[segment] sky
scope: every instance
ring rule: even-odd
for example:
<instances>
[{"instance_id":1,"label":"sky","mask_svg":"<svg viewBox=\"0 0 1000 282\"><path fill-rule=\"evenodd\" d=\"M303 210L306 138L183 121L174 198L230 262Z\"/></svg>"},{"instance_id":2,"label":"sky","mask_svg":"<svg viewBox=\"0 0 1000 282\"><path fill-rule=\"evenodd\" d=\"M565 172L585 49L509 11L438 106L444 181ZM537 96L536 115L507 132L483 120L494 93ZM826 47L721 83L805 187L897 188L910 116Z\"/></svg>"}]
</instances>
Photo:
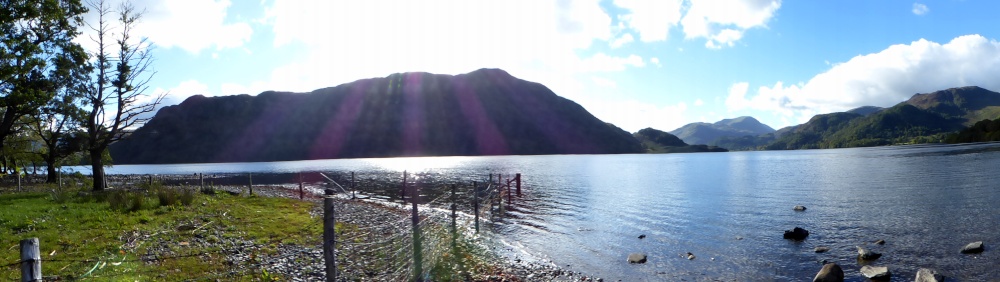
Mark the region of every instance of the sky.
<instances>
[{"instance_id":1,"label":"sky","mask_svg":"<svg viewBox=\"0 0 1000 282\"><path fill-rule=\"evenodd\" d=\"M714 122L728 117L751 116L776 129L806 122L814 115L847 110L864 105L889 107L919 93L972 85L1000 92L1000 1L974 0L899 1L893 0L784 1L778 0L518 0L342 1L320 0L142 0L133 3L145 12L135 32L153 42L154 74L150 82L150 94L167 93L164 105L176 104L193 95L215 96L260 93L267 90L306 92L362 79L415 71L457 75L482 68L500 68L519 78L544 84L557 94L580 104L598 118L632 132L648 127L669 131L692 122Z\"/></svg>"}]
</instances>

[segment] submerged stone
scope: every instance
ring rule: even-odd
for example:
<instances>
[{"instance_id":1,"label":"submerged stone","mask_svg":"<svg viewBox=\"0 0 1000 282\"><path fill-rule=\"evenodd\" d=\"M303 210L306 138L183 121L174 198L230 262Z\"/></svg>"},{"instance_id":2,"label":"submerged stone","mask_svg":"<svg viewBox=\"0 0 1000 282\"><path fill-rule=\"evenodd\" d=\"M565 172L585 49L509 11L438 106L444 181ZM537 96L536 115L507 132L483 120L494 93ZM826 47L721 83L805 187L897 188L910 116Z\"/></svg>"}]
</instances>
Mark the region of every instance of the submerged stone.
<instances>
[{"instance_id":1,"label":"submerged stone","mask_svg":"<svg viewBox=\"0 0 1000 282\"><path fill-rule=\"evenodd\" d=\"M629 263L640 263L638 264L645 263L647 260L647 255L642 253L633 253L628 256L628 259L627 259Z\"/></svg>"},{"instance_id":2,"label":"submerged stone","mask_svg":"<svg viewBox=\"0 0 1000 282\"><path fill-rule=\"evenodd\" d=\"M984 251L984 246L982 241L976 241L978 242L973 242L968 244L961 249L961 253L968 254L976 253L980 253Z\"/></svg>"},{"instance_id":3,"label":"submerged stone","mask_svg":"<svg viewBox=\"0 0 1000 282\"><path fill-rule=\"evenodd\" d=\"M807 236L808 238L809 233L807 230L797 227L796 227L792 230L786 230L784 233L783 238L786 239L798 240L802 240L806 239Z\"/></svg>"},{"instance_id":4,"label":"submerged stone","mask_svg":"<svg viewBox=\"0 0 1000 282\"><path fill-rule=\"evenodd\" d=\"M813 280L813 282L844 282L844 273L841 267L835 263L826 263L816 275Z\"/></svg>"}]
</instances>

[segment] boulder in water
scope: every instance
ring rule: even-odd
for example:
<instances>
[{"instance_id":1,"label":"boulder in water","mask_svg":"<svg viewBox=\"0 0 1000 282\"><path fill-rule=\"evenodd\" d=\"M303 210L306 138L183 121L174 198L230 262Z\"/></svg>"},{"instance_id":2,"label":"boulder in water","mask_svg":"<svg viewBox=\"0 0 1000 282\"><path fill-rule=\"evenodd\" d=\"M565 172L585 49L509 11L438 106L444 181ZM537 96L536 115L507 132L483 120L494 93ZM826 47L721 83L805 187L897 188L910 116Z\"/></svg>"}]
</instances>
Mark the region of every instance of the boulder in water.
<instances>
[{"instance_id":1,"label":"boulder in water","mask_svg":"<svg viewBox=\"0 0 1000 282\"><path fill-rule=\"evenodd\" d=\"M858 259L863 260L875 260L881 257L883 255L882 254L870 251L860 246L856 246L858 251Z\"/></svg>"},{"instance_id":2,"label":"boulder in water","mask_svg":"<svg viewBox=\"0 0 1000 282\"><path fill-rule=\"evenodd\" d=\"M871 279L879 280L886 279L890 278L891 274L889 271L888 267L884 266L876 266L864 265L860 270L861 274L865 277Z\"/></svg>"},{"instance_id":3,"label":"boulder in water","mask_svg":"<svg viewBox=\"0 0 1000 282\"><path fill-rule=\"evenodd\" d=\"M792 230L788 230L784 231L783 239L787 239L798 240L803 240L807 238L809 234L810 233L806 230L798 227L796 227Z\"/></svg>"},{"instance_id":4,"label":"boulder in water","mask_svg":"<svg viewBox=\"0 0 1000 282\"><path fill-rule=\"evenodd\" d=\"M969 254L980 253L984 251L984 246L982 241L976 241L978 242L973 242L968 244L961 249L961 253L965 254Z\"/></svg>"},{"instance_id":5,"label":"boulder in water","mask_svg":"<svg viewBox=\"0 0 1000 282\"><path fill-rule=\"evenodd\" d=\"M940 282L944 281L945 277L934 270L925 268L920 268L916 274L915 282Z\"/></svg>"},{"instance_id":6,"label":"boulder in water","mask_svg":"<svg viewBox=\"0 0 1000 282\"><path fill-rule=\"evenodd\" d=\"M793 207L793 210L798 211L805 211L807 208L805 206L799 205L797 205Z\"/></svg>"},{"instance_id":7,"label":"boulder in water","mask_svg":"<svg viewBox=\"0 0 1000 282\"><path fill-rule=\"evenodd\" d=\"M844 282L844 273L841 267L835 263L826 263L816 275L813 280L813 282Z\"/></svg>"},{"instance_id":8,"label":"boulder in water","mask_svg":"<svg viewBox=\"0 0 1000 282\"><path fill-rule=\"evenodd\" d=\"M815 247L814 250L815 253L824 253L830 250L830 248L829 247L819 246L820 247Z\"/></svg>"},{"instance_id":9,"label":"boulder in water","mask_svg":"<svg viewBox=\"0 0 1000 282\"><path fill-rule=\"evenodd\" d=\"M879 245L884 245L886 242L885 241L880 239L880 240L875 241L874 244Z\"/></svg>"},{"instance_id":10,"label":"boulder in water","mask_svg":"<svg viewBox=\"0 0 1000 282\"><path fill-rule=\"evenodd\" d=\"M641 264L646 262L647 260L647 255L642 253L631 253L633 254L629 254L628 259L627 259L629 263L637 263Z\"/></svg>"}]
</instances>

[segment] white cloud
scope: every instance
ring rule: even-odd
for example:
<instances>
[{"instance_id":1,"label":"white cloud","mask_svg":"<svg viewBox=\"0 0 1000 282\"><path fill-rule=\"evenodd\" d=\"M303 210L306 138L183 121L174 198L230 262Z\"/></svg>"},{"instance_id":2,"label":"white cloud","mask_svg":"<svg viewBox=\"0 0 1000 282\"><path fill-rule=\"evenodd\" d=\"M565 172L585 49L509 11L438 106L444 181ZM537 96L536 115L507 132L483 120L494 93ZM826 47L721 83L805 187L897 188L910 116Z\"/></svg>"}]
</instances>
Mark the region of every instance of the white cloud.
<instances>
[{"instance_id":1,"label":"white cloud","mask_svg":"<svg viewBox=\"0 0 1000 282\"><path fill-rule=\"evenodd\" d=\"M195 95L214 96L207 85L196 80L187 80L180 83L176 86L168 90L157 88L150 93L155 94L165 93L167 94L160 105L171 105L178 104L188 98Z\"/></svg>"},{"instance_id":2,"label":"white cloud","mask_svg":"<svg viewBox=\"0 0 1000 282\"><path fill-rule=\"evenodd\" d=\"M977 35L967 35L955 38L948 43L942 44L922 39L906 44L893 45L880 52L855 57L846 62L835 64L828 70L815 76L805 83L787 86L780 82L759 88L755 96L748 98L742 88L748 88L745 82L734 84L726 101L727 108L732 111L748 108L778 112L801 122L815 114L842 111L861 106L891 106L907 99L917 93L925 93L949 88L974 85L993 90L1000 90L1000 80L996 79L996 74L1000 72L1000 42Z\"/></svg>"},{"instance_id":3,"label":"white cloud","mask_svg":"<svg viewBox=\"0 0 1000 282\"><path fill-rule=\"evenodd\" d=\"M665 41L668 37L670 28L677 25L681 18L681 14L682 4L681 0L615 0L614 4L619 7L629 10L628 14L622 15L620 19L630 27L638 32L641 41L646 42Z\"/></svg>"},{"instance_id":4,"label":"white cloud","mask_svg":"<svg viewBox=\"0 0 1000 282\"><path fill-rule=\"evenodd\" d=\"M272 71L270 79L262 84L265 88L295 91L307 91L369 77L382 77L395 72L418 71L449 74L465 73L483 67L502 68L519 77L546 83L565 80L556 76L579 73L578 67L583 60L577 55L577 51L586 49L596 42L605 42L612 39L611 18L600 7L597 0L577 1L476 1L454 0L416 1L376 1L276 0L266 11L268 24L272 26L275 36L274 45L280 47L299 42L307 48L305 60L291 62Z\"/></svg>"},{"instance_id":5,"label":"white cloud","mask_svg":"<svg viewBox=\"0 0 1000 282\"><path fill-rule=\"evenodd\" d=\"M220 50L240 47L250 40L253 31L249 24L244 22L227 22L226 20L231 3L227 0L152 0L148 1L133 1L136 11L143 13L139 23L135 27L134 34L135 38L147 38L158 48L179 48L191 53L197 54L206 49ZM89 28L83 28L76 41L89 50L93 50L96 44L91 40L95 33ZM87 23L96 25L98 20L96 9L91 8L84 18ZM113 12L106 20L111 24L111 32L120 32L116 17ZM122 1L116 0L110 0L105 3L113 10L117 10Z\"/></svg>"},{"instance_id":6,"label":"white cloud","mask_svg":"<svg viewBox=\"0 0 1000 282\"><path fill-rule=\"evenodd\" d=\"M929 7L924 4L918 3L914 3L912 7L912 13L916 15L923 15L929 12Z\"/></svg>"},{"instance_id":7,"label":"white cloud","mask_svg":"<svg viewBox=\"0 0 1000 282\"><path fill-rule=\"evenodd\" d=\"M651 57L649 60L651 64L652 64L658 67L662 67L662 65L660 61L657 57Z\"/></svg>"},{"instance_id":8,"label":"white cloud","mask_svg":"<svg viewBox=\"0 0 1000 282\"><path fill-rule=\"evenodd\" d=\"M609 43L609 46L614 49L614 48L618 48L634 41L634 37L630 34L627 33L620 37L615 39Z\"/></svg>"},{"instance_id":9,"label":"white cloud","mask_svg":"<svg viewBox=\"0 0 1000 282\"><path fill-rule=\"evenodd\" d=\"M704 105L704 101L701 99L699 98L695 100L694 105L696 106L700 106Z\"/></svg>"},{"instance_id":10,"label":"white cloud","mask_svg":"<svg viewBox=\"0 0 1000 282\"><path fill-rule=\"evenodd\" d=\"M642 57L633 54L627 57L615 57L609 56L603 53L599 53L591 57L585 59L581 61L577 70L585 72L613 72L622 71L629 67L645 67L645 62Z\"/></svg>"},{"instance_id":11,"label":"white cloud","mask_svg":"<svg viewBox=\"0 0 1000 282\"><path fill-rule=\"evenodd\" d=\"M724 46L733 46L733 42L737 41L742 38L742 33L746 30L758 27L766 27L767 22L772 18L781 5L781 0L700 0L691 1L689 7L680 22L686 38L707 38L706 46L710 48L720 48Z\"/></svg>"},{"instance_id":12,"label":"white cloud","mask_svg":"<svg viewBox=\"0 0 1000 282\"><path fill-rule=\"evenodd\" d=\"M599 104L603 107L587 107L588 110L605 121L611 122L617 126L629 132L635 132L643 128L650 127L665 131L673 130L690 122L687 118L687 113L688 106L685 102L669 105L661 105L643 102L635 100L607 99L609 100L583 100L582 105Z\"/></svg>"}]
</instances>

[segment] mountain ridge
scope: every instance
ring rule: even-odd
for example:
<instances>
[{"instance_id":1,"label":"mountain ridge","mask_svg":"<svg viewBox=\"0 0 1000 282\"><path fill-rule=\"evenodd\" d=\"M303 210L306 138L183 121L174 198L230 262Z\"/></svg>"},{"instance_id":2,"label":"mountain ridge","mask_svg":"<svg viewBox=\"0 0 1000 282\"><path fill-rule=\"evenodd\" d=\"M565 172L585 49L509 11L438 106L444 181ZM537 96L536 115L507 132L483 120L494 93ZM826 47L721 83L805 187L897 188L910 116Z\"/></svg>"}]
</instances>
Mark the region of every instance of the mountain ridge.
<instances>
[{"instance_id":1,"label":"mountain ridge","mask_svg":"<svg viewBox=\"0 0 1000 282\"><path fill-rule=\"evenodd\" d=\"M542 84L519 79L500 69L481 69L453 76L420 72L392 74L381 78L369 78L303 93L268 91L252 96L246 94L214 97L192 96L177 105L164 107L144 126L138 129L128 138L111 146L111 154L116 163L186 163L272 161L346 158L412 156L637 153L642 151L640 143L626 131L596 118L580 105L557 95Z\"/></svg>"}]
</instances>

